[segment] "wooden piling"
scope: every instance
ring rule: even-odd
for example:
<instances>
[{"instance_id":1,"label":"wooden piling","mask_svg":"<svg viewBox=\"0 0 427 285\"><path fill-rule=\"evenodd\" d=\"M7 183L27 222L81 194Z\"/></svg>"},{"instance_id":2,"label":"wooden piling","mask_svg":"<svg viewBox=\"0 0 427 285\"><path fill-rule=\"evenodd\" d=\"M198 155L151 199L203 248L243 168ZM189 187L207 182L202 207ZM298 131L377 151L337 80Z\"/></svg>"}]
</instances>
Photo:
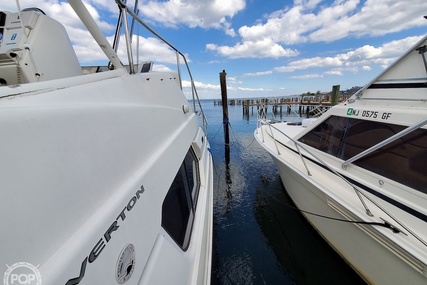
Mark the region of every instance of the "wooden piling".
<instances>
[{"instance_id":1,"label":"wooden piling","mask_svg":"<svg viewBox=\"0 0 427 285\"><path fill-rule=\"evenodd\" d=\"M338 102L340 89L340 85L334 85L332 89L332 93L331 104L333 106L337 104Z\"/></svg>"},{"instance_id":2,"label":"wooden piling","mask_svg":"<svg viewBox=\"0 0 427 285\"><path fill-rule=\"evenodd\" d=\"M227 94L226 77L226 73L224 69L219 75L220 79L221 94L223 111L223 125L224 129L225 145L229 146L230 141L229 140L229 122L228 113Z\"/></svg>"}]
</instances>

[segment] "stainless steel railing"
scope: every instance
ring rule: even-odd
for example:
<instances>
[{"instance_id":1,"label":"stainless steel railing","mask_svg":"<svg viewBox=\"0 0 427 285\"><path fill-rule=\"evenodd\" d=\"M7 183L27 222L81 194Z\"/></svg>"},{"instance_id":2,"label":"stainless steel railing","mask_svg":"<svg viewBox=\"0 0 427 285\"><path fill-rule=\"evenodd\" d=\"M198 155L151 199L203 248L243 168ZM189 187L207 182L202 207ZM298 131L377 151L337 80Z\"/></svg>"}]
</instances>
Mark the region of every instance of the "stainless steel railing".
<instances>
[{"instance_id":1,"label":"stainless steel railing","mask_svg":"<svg viewBox=\"0 0 427 285\"><path fill-rule=\"evenodd\" d=\"M262 142L265 142L263 126L266 127L268 126L270 132L269 134L274 142L275 146L277 150L278 156L282 156L277 145L278 141L274 134L273 129L279 134L284 136L292 142L293 142L307 172L307 176L312 176L304 159L306 159L302 153L301 149L314 158L318 162L323 166L334 174L341 179L351 187L352 187L365 210L366 214L371 217L374 217L366 202L365 203L365 199L371 203L378 209L386 215L412 236L425 246L427 246L427 241L422 238L412 230L404 223L367 195L362 192L359 188L344 177L339 173L331 166L325 162L304 146L303 144L289 136L279 129L274 126L271 122L264 117L262 118L259 117L257 121L257 131L261 131ZM426 118L408 129L407 132L426 124ZM392 226L392 229L397 227Z\"/></svg>"},{"instance_id":2,"label":"stainless steel railing","mask_svg":"<svg viewBox=\"0 0 427 285\"><path fill-rule=\"evenodd\" d=\"M131 44L131 33L133 28L129 32L129 26L127 20L127 15L129 15L133 18L132 25L136 21L152 34L164 43L173 50L175 51L177 60L176 64L177 68L179 81L181 89L183 89L182 84L182 79L180 65L180 58L182 58L186 67L189 78L190 76L192 98L193 104L193 108L194 112L200 116L204 128L206 133L208 124L205 116L203 110L197 91L189 65L186 58L184 54L166 40L145 23L136 13L121 0L115 0L119 7L120 11L120 15L118 25L118 31L122 23L120 19L122 19L125 30L125 36L127 48L128 57L129 61L129 73L135 73L135 65L133 59ZM119 33L116 33L116 38L120 36Z\"/></svg>"}]
</instances>

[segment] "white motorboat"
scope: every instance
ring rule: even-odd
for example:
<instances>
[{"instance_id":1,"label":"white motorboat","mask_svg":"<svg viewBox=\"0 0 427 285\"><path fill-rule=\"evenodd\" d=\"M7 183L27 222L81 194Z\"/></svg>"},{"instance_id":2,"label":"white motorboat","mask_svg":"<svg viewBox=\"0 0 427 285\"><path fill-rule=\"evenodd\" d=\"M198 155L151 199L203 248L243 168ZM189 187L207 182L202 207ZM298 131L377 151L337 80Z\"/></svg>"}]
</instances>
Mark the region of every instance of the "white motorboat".
<instances>
[{"instance_id":1,"label":"white motorboat","mask_svg":"<svg viewBox=\"0 0 427 285\"><path fill-rule=\"evenodd\" d=\"M427 284L427 74L427 37L425 37L382 73L347 100L331 108L316 119L306 119L300 124L283 122L275 123L261 118L255 132L256 139L270 154L277 166L285 189L300 211L320 234L368 284Z\"/></svg>"},{"instance_id":2,"label":"white motorboat","mask_svg":"<svg viewBox=\"0 0 427 285\"><path fill-rule=\"evenodd\" d=\"M146 26L127 5L117 0L121 10L122 44L126 42L129 65L125 67L80 0L69 0L70 4L108 58L112 70L88 74L84 74L64 27L38 9L25 9L19 12L0 12L0 123L0 207L1 223L0 263L4 268L4 284L91 284L210 284L212 248L212 193L213 189L212 160L206 135L206 123L193 82L193 105L186 99L181 86L180 59L188 63L181 53L166 42L177 54L177 72L156 72L151 70L151 62L139 66L133 63L136 42L131 41L130 26L136 23Z\"/></svg>"}]
</instances>

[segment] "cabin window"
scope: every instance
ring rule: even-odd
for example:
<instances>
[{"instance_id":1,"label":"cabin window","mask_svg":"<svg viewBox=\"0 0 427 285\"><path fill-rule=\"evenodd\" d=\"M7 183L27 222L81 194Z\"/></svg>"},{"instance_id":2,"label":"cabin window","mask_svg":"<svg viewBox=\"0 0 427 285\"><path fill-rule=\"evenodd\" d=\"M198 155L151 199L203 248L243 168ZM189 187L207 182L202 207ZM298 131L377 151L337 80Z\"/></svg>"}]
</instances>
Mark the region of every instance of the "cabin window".
<instances>
[{"instance_id":1,"label":"cabin window","mask_svg":"<svg viewBox=\"0 0 427 285\"><path fill-rule=\"evenodd\" d=\"M413 188L427 194L427 130L423 129L418 129L401 138L354 162L354 164ZM333 116L323 122L309 133L299 140L304 143L341 159L346 160L356 155L374 145L382 141L403 130L406 127L380 122L368 121L342 117Z\"/></svg>"},{"instance_id":2,"label":"cabin window","mask_svg":"<svg viewBox=\"0 0 427 285\"><path fill-rule=\"evenodd\" d=\"M178 245L185 251L188 247L190 240L192 228L200 185L198 162L192 149L190 148L173 181L166 196L162 206L162 226Z\"/></svg>"}]
</instances>

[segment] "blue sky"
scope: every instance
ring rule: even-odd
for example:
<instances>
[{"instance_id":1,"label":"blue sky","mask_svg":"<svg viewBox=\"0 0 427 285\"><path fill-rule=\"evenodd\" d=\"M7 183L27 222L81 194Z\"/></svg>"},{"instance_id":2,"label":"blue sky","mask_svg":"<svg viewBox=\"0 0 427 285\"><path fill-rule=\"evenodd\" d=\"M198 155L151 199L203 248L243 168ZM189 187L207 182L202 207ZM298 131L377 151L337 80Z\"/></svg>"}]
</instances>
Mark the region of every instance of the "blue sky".
<instances>
[{"instance_id":1,"label":"blue sky","mask_svg":"<svg viewBox=\"0 0 427 285\"><path fill-rule=\"evenodd\" d=\"M334 1L308 0L281 1L277 0L140 0L139 7L141 17L155 30L186 55L201 98L220 98L219 73L223 70L227 71L228 98L272 97L331 90L333 85L340 84L342 90L366 84L427 33L427 20L422 17L427 14L427 0L338 0ZM107 64L105 58L67 3L56 0L20 0L20 8L39 7L47 14L64 24L82 65ZM141 33L139 39L141 61L154 61L154 70L174 70L175 54L147 33ZM112 42L117 16L117 7L113 0L87 0L86 4L107 38ZM15 1L1 1L0 10L17 11ZM124 41L120 51L119 55L124 54ZM189 84L185 77L185 87ZM122 57L123 62L127 61L126 57Z\"/></svg>"}]
</instances>

